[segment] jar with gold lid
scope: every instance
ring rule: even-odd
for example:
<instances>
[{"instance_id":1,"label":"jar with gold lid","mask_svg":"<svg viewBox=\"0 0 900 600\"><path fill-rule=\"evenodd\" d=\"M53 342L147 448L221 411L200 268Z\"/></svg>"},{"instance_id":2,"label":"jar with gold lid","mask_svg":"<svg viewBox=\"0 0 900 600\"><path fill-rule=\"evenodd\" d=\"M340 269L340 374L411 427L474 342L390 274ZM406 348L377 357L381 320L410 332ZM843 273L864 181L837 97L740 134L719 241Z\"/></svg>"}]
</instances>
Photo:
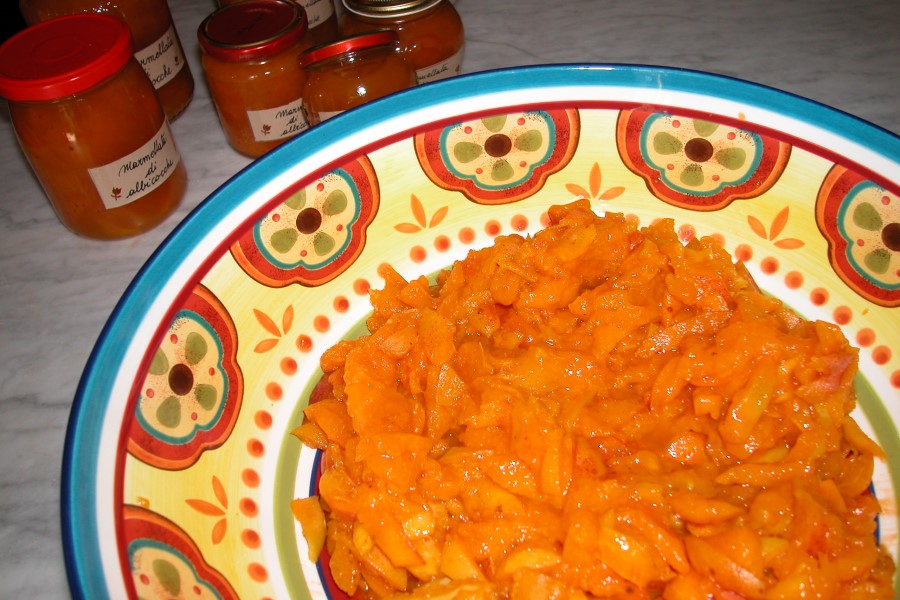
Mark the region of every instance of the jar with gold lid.
<instances>
[{"instance_id":1,"label":"jar with gold lid","mask_svg":"<svg viewBox=\"0 0 900 600\"><path fill-rule=\"evenodd\" d=\"M308 74L303 94L305 111L310 125L315 125L342 112L384 96L416 85L415 73L397 51L398 37L394 31L378 31L342 39L327 45L310 48L301 55L301 63Z\"/></svg>"},{"instance_id":2,"label":"jar with gold lid","mask_svg":"<svg viewBox=\"0 0 900 600\"><path fill-rule=\"evenodd\" d=\"M258 157L305 130L308 126L303 110L302 97L306 76L299 62L300 53L309 45L306 39L307 21L304 9L298 4L289 0L245 0L218 9L203 21L198 30L204 72L222 127L231 146L247 156Z\"/></svg>"},{"instance_id":3,"label":"jar with gold lid","mask_svg":"<svg viewBox=\"0 0 900 600\"><path fill-rule=\"evenodd\" d=\"M400 49L415 71L418 83L426 83L457 75L460 71L464 53L465 39L462 20L450 0L342 0L344 9L340 22L342 35L353 35L376 29L391 29L399 35Z\"/></svg>"},{"instance_id":4,"label":"jar with gold lid","mask_svg":"<svg viewBox=\"0 0 900 600\"><path fill-rule=\"evenodd\" d=\"M306 13L308 24L307 40L311 46L331 42L339 37L338 20L333 0L293 0L302 6ZM217 0L220 7L236 3L245 0Z\"/></svg>"},{"instance_id":5,"label":"jar with gold lid","mask_svg":"<svg viewBox=\"0 0 900 600\"><path fill-rule=\"evenodd\" d=\"M20 10L26 23L33 24L60 16L92 12L109 15L123 20L131 31L134 41L136 58L144 69L156 89L168 119L172 121L183 112L193 98L194 80L189 67L166 0L37 0L19 0Z\"/></svg>"},{"instance_id":6,"label":"jar with gold lid","mask_svg":"<svg viewBox=\"0 0 900 600\"><path fill-rule=\"evenodd\" d=\"M0 95L8 100L11 122L23 152L62 223L76 233L89 238L108 239L128 237L147 230L164 220L178 205L186 189L187 174L154 87L133 54L132 36L124 23L113 17L96 14L78 14L51 19L25 29L0 45Z\"/></svg>"}]
</instances>

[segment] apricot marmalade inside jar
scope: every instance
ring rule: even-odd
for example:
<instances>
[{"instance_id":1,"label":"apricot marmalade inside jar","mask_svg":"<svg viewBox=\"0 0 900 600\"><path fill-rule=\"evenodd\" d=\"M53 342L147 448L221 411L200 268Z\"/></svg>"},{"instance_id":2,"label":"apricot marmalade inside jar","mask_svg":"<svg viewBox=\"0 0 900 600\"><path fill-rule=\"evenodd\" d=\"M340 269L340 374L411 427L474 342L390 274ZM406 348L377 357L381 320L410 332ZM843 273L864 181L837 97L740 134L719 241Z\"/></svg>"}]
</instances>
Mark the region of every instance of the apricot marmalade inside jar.
<instances>
[{"instance_id":1,"label":"apricot marmalade inside jar","mask_svg":"<svg viewBox=\"0 0 900 600\"><path fill-rule=\"evenodd\" d=\"M345 10L341 17L341 30L343 35L351 35L379 29L391 29L398 34L401 51L415 71L418 83L435 81L459 74L464 52L464 28L459 15L453 5L447 0L342 0Z\"/></svg>"},{"instance_id":2,"label":"apricot marmalade inside jar","mask_svg":"<svg viewBox=\"0 0 900 600\"><path fill-rule=\"evenodd\" d=\"M378 31L343 39L328 45L314 47L303 53L300 60L307 73L307 81L303 92L306 115L311 125L315 125L344 111L381 97L416 85L415 73L396 50L398 38L394 31Z\"/></svg>"},{"instance_id":3,"label":"apricot marmalade inside jar","mask_svg":"<svg viewBox=\"0 0 900 600\"><path fill-rule=\"evenodd\" d=\"M150 80L133 55L132 38L126 25L113 17L96 14L80 14L49 20L23 30L0 46L0 96L7 98L13 127L23 151L61 221L74 232L90 238L111 239L135 235L158 224L177 207L186 188L187 174L159 100Z\"/></svg>"},{"instance_id":4,"label":"apricot marmalade inside jar","mask_svg":"<svg viewBox=\"0 0 900 600\"><path fill-rule=\"evenodd\" d=\"M309 45L306 39L307 21L304 9L296 3L285 0L245 0L238 3L222 7L205 19L198 29L198 39L203 53L202 62L208 85L228 142L236 150L250 157L258 157L305 130L308 126L302 107L302 97L306 76L299 63L300 53Z\"/></svg>"},{"instance_id":5,"label":"apricot marmalade inside jar","mask_svg":"<svg viewBox=\"0 0 900 600\"><path fill-rule=\"evenodd\" d=\"M95 12L120 18L127 24L133 36L136 58L147 74L156 89L168 119L172 121L183 112L192 99L194 87L194 80L189 67L166 0L106 0L101 2L97 0L20 0L20 10L26 22L32 25L58 16Z\"/></svg>"}]
</instances>

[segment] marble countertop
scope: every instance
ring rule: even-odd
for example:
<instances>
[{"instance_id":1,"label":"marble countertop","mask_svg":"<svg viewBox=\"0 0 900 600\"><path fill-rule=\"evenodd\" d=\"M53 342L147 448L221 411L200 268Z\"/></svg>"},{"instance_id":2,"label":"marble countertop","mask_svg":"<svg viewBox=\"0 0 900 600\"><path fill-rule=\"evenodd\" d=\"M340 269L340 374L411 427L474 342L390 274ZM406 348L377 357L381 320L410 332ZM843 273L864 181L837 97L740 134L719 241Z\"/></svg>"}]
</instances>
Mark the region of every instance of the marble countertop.
<instances>
[{"instance_id":1,"label":"marble countertop","mask_svg":"<svg viewBox=\"0 0 900 600\"><path fill-rule=\"evenodd\" d=\"M172 127L189 173L189 187L180 209L158 228L142 236L118 242L96 242L76 237L59 224L16 144L5 108L0 113L0 292L0 597L55 598L68 596L60 530L60 476L64 438L75 388L92 348L115 303L149 255L196 205L250 162L227 145L214 113L200 68L195 32L202 19L215 8L214 0L179 0L169 2L196 82L194 101ZM639 0L611 3L582 0L552 3L533 0L455 0L467 31L464 73L520 65L569 62L639 63L705 70L779 88L842 109L893 132L900 133L900 13L896 0L871 0L853 5L837 0L758 1L741 4L708 0Z\"/></svg>"}]
</instances>

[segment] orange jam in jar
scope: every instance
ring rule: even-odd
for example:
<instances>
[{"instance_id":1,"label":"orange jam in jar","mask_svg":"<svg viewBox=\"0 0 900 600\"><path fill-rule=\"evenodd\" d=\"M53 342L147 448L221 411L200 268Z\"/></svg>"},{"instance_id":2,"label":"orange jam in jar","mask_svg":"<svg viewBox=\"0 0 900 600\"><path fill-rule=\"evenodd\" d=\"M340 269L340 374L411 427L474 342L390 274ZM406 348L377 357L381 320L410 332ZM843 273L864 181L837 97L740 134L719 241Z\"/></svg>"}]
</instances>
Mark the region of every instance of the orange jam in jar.
<instances>
[{"instance_id":1,"label":"orange jam in jar","mask_svg":"<svg viewBox=\"0 0 900 600\"><path fill-rule=\"evenodd\" d=\"M415 73L397 51L398 36L392 31L378 31L342 39L330 44L309 49L301 55L301 63L308 73L303 95L306 114L311 126L315 125L344 111L381 97L416 85Z\"/></svg>"},{"instance_id":2,"label":"orange jam in jar","mask_svg":"<svg viewBox=\"0 0 900 600\"><path fill-rule=\"evenodd\" d=\"M307 40L310 46L319 45L333 41L339 36L339 31L337 14L333 0L293 0L303 7L306 13L308 24ZM244 0L217 0L220 7L233 4Z\"/></svg>"},{"instance_id":3,"label":"orange jam in jar","mask_svg":"<svg viewBox=\"0 0 900 600\"><path fill-rule=\"evenodd\" d=\"M419 83L427 83L459 74L463 58L465 42L463 25L460 16L449 0L342 0L345 9L341 17L341 30L344 36L379 29L390 29L397 32L400 42L400 49L414 69Z\"/></svg>"},{"instance_id":4,"label":"orange jam in jar","mask_svg":"<svg viewBox=\"0 0 900 600\"><path fill-rule=\"evenodd\" d=\"M228 142L236 150L250 157L258 157L305 130L308 126L303 110L302 97L306 76L299 62L299 55L309 45L306 39L307 21L304 9L299 4L286 0L246 0L218 9L202 22L197 33L203 54L202 63L211 95Z\"/></svg>"},{"instance_id":5,"label":"orange jam in jar","mask_svg":"<svg viewBox=\"0 0 900 600\"><path fill-rule=\"evenodd\" d=\"M81 14L56 18L25 29L0 45L0 96L7 98L13 128L23 151L62 223L79 235L97 239L116 239L144 232L161 222L177 207L186 189L187 174L157 95L146 74L133 55L132 37L122 21L100 14Z\"/></svg>"},{"instance_id":6,"label":"orange jam in jar","mask_svg":"<svg viewBox=\"0 0 900 600\"><path fill-rule=\"evenodd\" d=\"M20 0L20 10L26 22L31 25L60 16L92 12L109 15L123 20L130 29L136 50L135 57L144 69L156 89L167 118L171 121L181 114L191 101L194 89L194 80L187 62L166 0L107 0L100 2L96 0Z\"/></svg>"}]
</instances>

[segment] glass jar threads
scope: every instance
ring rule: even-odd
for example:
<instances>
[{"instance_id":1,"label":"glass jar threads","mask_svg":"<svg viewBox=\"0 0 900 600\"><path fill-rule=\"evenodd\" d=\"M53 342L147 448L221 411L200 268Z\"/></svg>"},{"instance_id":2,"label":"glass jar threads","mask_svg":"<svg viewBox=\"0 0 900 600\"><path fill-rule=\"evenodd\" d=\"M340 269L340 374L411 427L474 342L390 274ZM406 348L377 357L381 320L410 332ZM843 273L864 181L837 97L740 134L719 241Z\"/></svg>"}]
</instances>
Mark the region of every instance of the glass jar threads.
<instances>
[{"instance_id":1,"label":"glass jar threads","mask_svg":"<svg viewBox=\"0 0 900 600\"><path fill-rule=\"evenodd\" d=\"M337 14L333 0L293 0L303 7L306 13L308 24L307 40L311 46L323 44L335 40L339 35ZM236 3L244 0L217 0L220 7Z\"/></svg>"},{"instance_id":2,"label":"glass jar threads","mask_svg":"<svg viewBox=\"0 0 900 600\"><path fill-rule=\"evenodd\" d=\"M157 225L177 207L186 189L187 175L155 89L133 54L132 36L123 21L100 14L79 14L52 19L27 28L0 45L0 95L8 99L12 124L22 149L62 223L79 235L99 239L114 239L138 234Z\"/></svg>"},{"instance_id":3,"label":"glass jar threads","mask_svg":"<svg viewBox=\"0 0 900 600\"><path fill-rule=\"evenodd\" d=\"M330 44L309 49L301 55L300 61L307 73L307 79L303 94L307 118L312 126L344 111L381 97L416 85L415 73L397 51L398 36L392 31L378 31L346 38Z\"/></svg>"},{"instance_id":4,"label":"glass jar threads","mask_svg":"<svg viewBox=\"0 0 900 600\"><path fill-rule=\"evenodd\" d=\"M464 52L464 28L458 13L449 0L342 0L345 10L341 17L341 29L343 36L379 29L390 29L396 31L399 37L401 50L415 71L418 83L425 83L442 79L459 74Z\"/></svg>"},{"instance_id":5,"label":"glass jar threads","mask_svg":"<svg viewBox=\"0 0 900 600\"><path fill-rule=\"evenodd\" d=\"M156 89L168 119L172 121L187 107L193 96L194 80L184 55L180 40L174 26L167 0L108 0L101 2L94 0L20 0L20 10L27 24L34 24L59 16L91 12L106 14L123 20L131 31L136 49L135 57L144 69Z\"/></svg>"},{"instance_id":6,"label":"glass jar threads","mask_svg":"<svg viewBox=\"0 0 900 600\"><path fill-rule=\"evenodd\" d=\"M246 0L219 8L201 23L198 34L202 54L202 63L211 95L228 142L236 150L250 157L258 157L298 134L309 126L303 112L302 97L306 76L299 62L300 53L306 48L307 21L304 9L300 5L288 0Z\"/></svg>"}]
</instances>

